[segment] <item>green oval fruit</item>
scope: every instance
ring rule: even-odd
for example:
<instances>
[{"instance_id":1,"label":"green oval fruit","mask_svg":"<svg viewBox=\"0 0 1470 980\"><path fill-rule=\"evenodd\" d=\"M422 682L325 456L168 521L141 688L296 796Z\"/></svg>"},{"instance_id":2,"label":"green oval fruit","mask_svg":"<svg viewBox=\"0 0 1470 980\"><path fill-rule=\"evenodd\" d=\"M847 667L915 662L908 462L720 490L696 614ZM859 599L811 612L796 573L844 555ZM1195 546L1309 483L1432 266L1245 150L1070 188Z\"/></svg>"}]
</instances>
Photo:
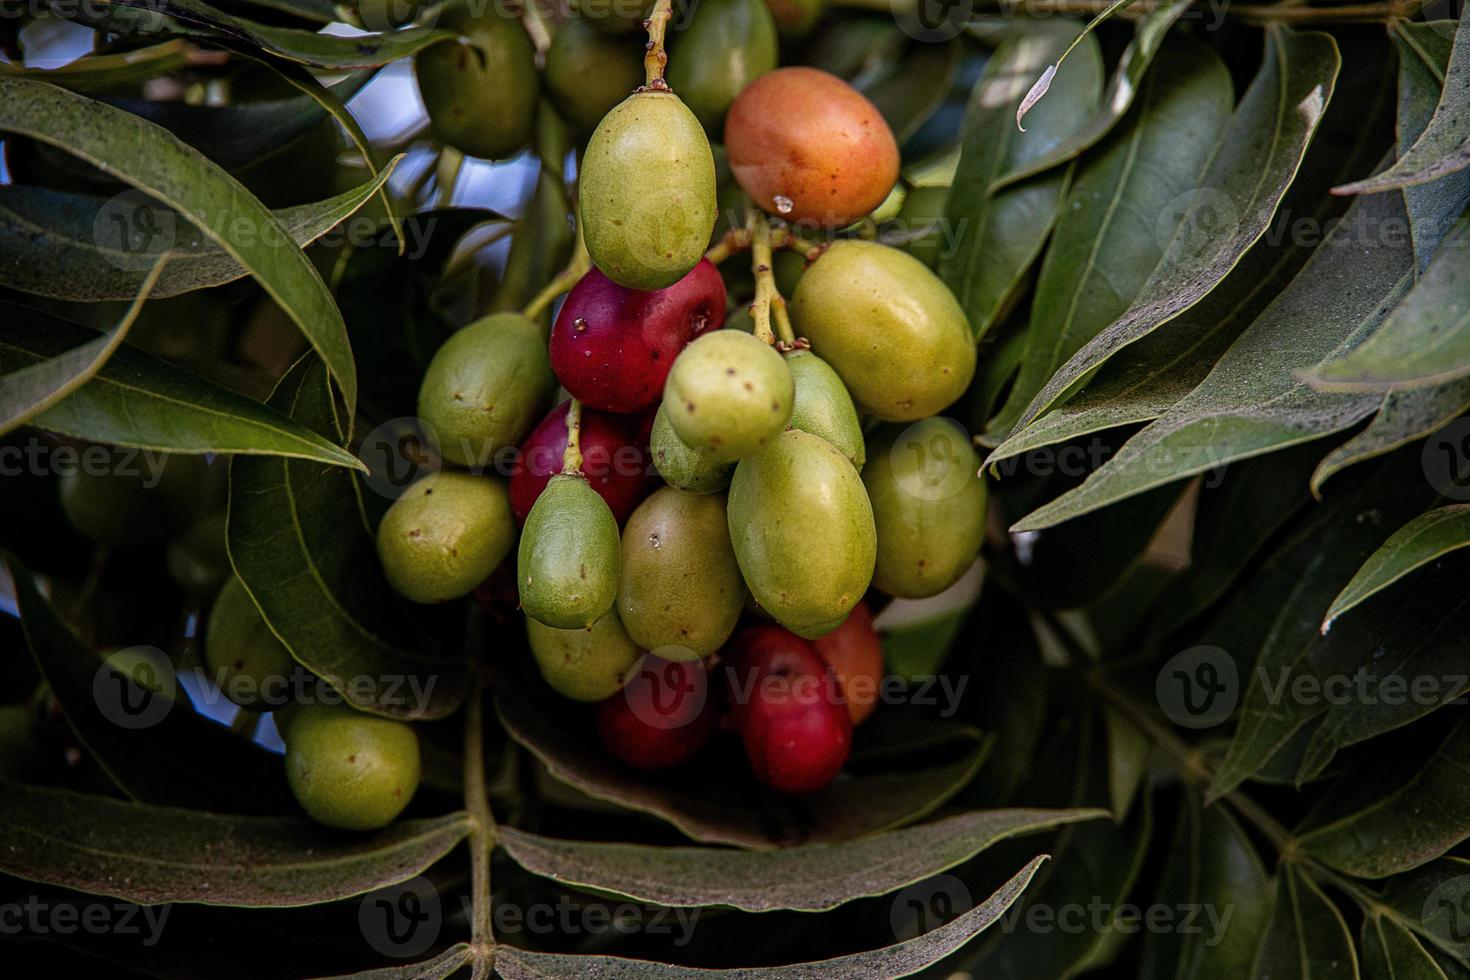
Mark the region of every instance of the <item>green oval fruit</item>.
<instances>
[{"instance_id":1,"label":"green oval fruit","mask_svg":"<svg viewBox=\"0 0 1470 980\"><path fill-rule=\"evenodd\" d=\"M718 132L723 123L725 114L737 94L753 79L776 68L778 63L778 42L775 24L763 0L700 0L688 26L674 38L674 47L666 79L708 131Z\"/></svg>"},{"instance_id":2,"label":"green oval fruit","mask_svg":"<svg viewBox=\"0 0 1470 980\"><path fill-rule=\"evenodd\" d=\"M922 262L905 252L874 242L843 240L832 245L802 276L790 307L797 332L811 341L812 349L834 368L862 409L887 421L910 421L936 414L959 398L969 385L975 371L975 348L966 316L948 288Z\"/></svg>"},{"instance_id":3,"label":"green oval fruit","mask_svg":"<svg viewBox=\"0 0 1470 980\"><path fill-rule=\"evenodd\" d=\"M639 47L595 29L585 18L573 18L559 27L546 53L544 71L545 83L551 100L561 114L574 126L585 133L594 130L601 119L644 81L644 68Z\"/></svg>"},{"instance_id":4,"label":"green oval fruit","mask_svg":"<svg viewBox=\"0 0 1470 980\"><path fill-rule=\"evenodd\" d=\"M683 278L702 257L710 239L717 212L715 170L711 148L699 121L677 96L667 91L644 91L628 97L604 117L586 146L579 188L585 244L594 263L605 275L624 286L641 290L663 289Z\"/></svg>"},{"instance_id":5,"label":"green oval fruit","mask_svg":"<svg viewBox=\"0 0 1470 980\"><path fill-rule=\"evenodd\" d=\"M184 535L169 544L166 554L166 564L171 577L188 594L194 596L206 596L216 591L233 574L226 547L226 512L221 510L206 515L196 521Z\"/></svg>"},{"instance_id":6,"label":"green oval fruit","mask_svg":"<svg viewBox=\"0 0 1470 980\"><path fill-rule=\"evenodd\" d=\"M418 735L409 724L363 713L344 706L311 705L302 707L291 720L285 758L288 780L294 795L311 818L325 825L346 830L371 830L389 825L411 800L419 784L421 762Z\"/></svg>"},{"instance_id":7,"label":"green oval fruit","mask_svg":"<svg viewBox=\"0 0 1470 980\"><path fill-rule=\"evenodd\" d=\"M655 492L632 513L624 530L622 571L617 601L620 619L634 642L665 660L693 660L715 652L729 638L742 612L745 590L730 538L724 496L690 494L668 486Z\"/></svg>"},{"instance_id":8,"label":"green oval fruit","mask_svg":"<svg viewBox=\"0 0 1470 980\"><path fill-rule=\"evenodd\" d=\"M835 371L823 360L807 350L796 350L786 356L786 364L793 377L795 386L794 406L789 426L819 436L838 448L856 468L861 468L865 460L865 444L859 419L850 395Z\"/></svg>"},{"instance_id":9,"label":"green oval fruit","mask_svg":"<svg viewBox=\"0 0 1470 980\"><path fill-rule=\"evenodd\" d=\"M418 394L418 414L438 442L440 454L448 461L473 468L485 467L501 448L517 445L536 423L556 389L545 341L539 326L518 313L497 313L483 318L457 331L438 349L427 368Z\"/></svg>"},{"instance_id":10,"label":"green oval fruit","mask_svg":"<svg viewBox=\"0 0 1470 980\"><path fill-rule=\"evenodd\" d=\"M887 427L872 438L868 462L861 474L873 508L878 544L874 586L892 595L917 599L937 594L956 582L977 559L985 534L987 492L970 439L958 424L936 416L904 428Z\"/></svg>"},{"instance_id":11,"label":"green oval fruit","mask_svg":"<svg viewBox=\"0 0 1470 980\"><path fill-rule=\"evenodd\" d=\"M715 330L698 338L678 355L666 381L663 404L674 433L686 445L724 463L755 454L785 428L791 416L795 393L792 375L779 352L752 335L732 330Z\"/></svg>"},{"instance_id":12,"label":"green oval fruit","mask_svg":"<svg viewBox=\"0 0 1470 980\"><path fill-rule=\"evenodd\" d=\"M415 76L436 137L470 156L494 160L511 156L527 145L532 133L536 113L538 80L534 48L519 19L505 15L498 7L490 7L483 16L461 18L449 25L460 32L458 39L435 44L419 52L414 59Z\"/></svg>"},{"instance_id":13,"label":"green oval fruit","mask_svg":"<svg viewBox=\"0 0 1470 980\"><path fill-rule=\"evenodd\" d=\"M207 469L202 457L94 445L77 448L77 465L64 471L58 481L61 505L67 518L76 529L94 541L124 548L145 544L182 531L195 520L202 502L198 491Z\"/></svg>"},{"instance_id":14,"label":"green oval fruit","mask_svg":"<svg viewBox=\"0 0 1470 980\"><path fill-rule=\"evenodd\" d=\"M418 479L389 507L380 524L376 538L378 554L390 584L403 595L416 602L427 603L447 601L467 594L488 577L507 555L515 541L516 528L506 483L499 478L441 471Z\"/></svg>"},{"instance_id":15,"label":"green oval fruit","mask_svg":"<svg viewBox=\"0 0 1470 980\"><path fill-rule=\"evenodd\" d=\"M651 448L655 464L660 474L669 485L683 491L701 494L715 493L728 487L733 473L734 464L720 461L683 443L670 425L666 409L661 404L656 413L651 435Z\"/></svg>"},{"instance_id":16,"label":"green oval fruit","mask_svg":"<svg viewBox=\"0 0 1470 980\"><path fill-rule=\"evenodd\" d=\"M204 660L211 679L230 700L244 708L266 711L283 695L296 664L290 653L271 630L240 579L232 575L223 586L210 611L204 638Z\"/></svg>"},{"instance_id":17,"label":"green oval fruit","mask_svg":"<svg viewBox=\"0 0 1470 980\"><path fill-rule=\"evenodd\" d=\"M872 510L858 473L840 450L818 437L795 429L786 431L763 452L740 463L733 478L728 503L729 529L742 576L757 602L781 624L802 635L813 636L836 627L862 597L872 578L875 562L876 540Z\"/></svg>"},{"instance_id":18,"label":"green oval fruit","mask_svg":"<svg viewBox=\"0 0 1470 980\"><path fill-rule=\"evenodd\" d=\"M628 671L639 659L643 653L628 635L616 612L609 612L589 628L555 629L527 616L527 630L530 647L542 676L551 687L563 696L576 700L590 702L603 700L621 690Z\"/></svg>"},{"instance_id":19,"label":"green oval fruit","mask_svg":"<svg viewBox=\"0 0 1470 980\"><path fill-rule=\"evenodd\" d=\"M806 37L824 13L827 5L827 0L764 0L771 12L781 41L797 41Z\"/></svg>"},{"instance_id":20,"label":"green oval fruit","mask_svg":"<svg viewBox=\"0 0 1470 980\"><path fill-rule=\"evenodd\" d=\"M580 476L558 474L552 477L527 516L518 551L518 582L521 605L527 615L548 626L561 629L590 628L611 609L616 598L621 561L620 535L616 520L602 497Z\"/></svg>"}]
</instances>

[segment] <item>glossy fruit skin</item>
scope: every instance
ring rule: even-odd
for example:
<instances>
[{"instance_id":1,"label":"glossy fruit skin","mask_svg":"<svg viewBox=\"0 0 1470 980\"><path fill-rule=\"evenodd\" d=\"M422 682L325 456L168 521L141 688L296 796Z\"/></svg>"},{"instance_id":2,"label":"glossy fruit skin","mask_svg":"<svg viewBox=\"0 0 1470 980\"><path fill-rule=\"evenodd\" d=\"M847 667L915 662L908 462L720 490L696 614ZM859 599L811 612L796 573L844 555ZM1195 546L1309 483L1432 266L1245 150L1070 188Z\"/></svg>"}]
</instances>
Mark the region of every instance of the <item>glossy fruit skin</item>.
<instances>
[{"instance_id":1,"label":"glossy fruit skin","mask_svg":"<svg viewBox=\"0 0 1470 980\"><path fill-rule=\"evenodd\" d=\"M703 664L693 661L670 661L649 654L635 665L622 691L596 705L595 725L605 748L623 763L642 770L659 770L679 766L694 757L708 741L716 721L708 675Z\"/></svg>"},{"instance_id":2,"label":"glossy fruit skin","mask_svg":"<svg viewBox=\"0 0 1470 980\"><path fill-rule=\"evenodd\" d=\"M643 417L600 412L583 408L579 443L583 458L582 473L610 508L620 526L654 485ZM561 472L567 441L566 416L570 402L564 402L550 413L524 441L511 471L510 500L517 522L523 525L533 505L553 475Z\"/></svg>"},{"instance_id":3,"label":"glossy fruit skin","mask_svg":"<svg viewBox=\"0 0 1470 980\"><path fill-rule=\"evenodd\" d=\"M530 647L543 679L562 696L579 701L594 702L613 696L621 689L630 670L644 652L629 637L616 612L608 612L589 629L562 630L547 626L527 617L527 633Z\"/></svg>"},{"instance_id":4,"label":"glossy fruit skin","mask_svg":"<svg viewBox=\"0 0 1470 980\"><path fill-rule=\"evenodd\" d=\"M210 678L230 700L242 707L254 710L268 710L274 705L268 700L285 692L290 678L296 669L296 662L267 624L240 579L232 574L219 592L210 611L204 638L204 660Z\"/></svg>"},{"instance_id":5,"label":"glossy fruit skin","mask_svg":"<svg viewBox=\"0 0 1470 980\"><path fill-rule=\"evenodd\" d=\"M838 229L871 212L886 198L898 178L899 152L894 135L875 106L842 79L818 69L798 66L778 69L761 76L745 88L730 107L725 123L724 141L734 177L760 207L791 221Z\"/></svg>"},{"instance_id":6,"label":"glossy fruit skin","mask_svg":"<svg viewBox=\"0 0 1470 980\"><path fill-rule=\"evenodd\" d=\"M752 335L732 330L719 330L696 339L678 357L665 385L663 406L672 429L684 444L720 462L734 461L755 454L786 427L795 400L794 381L779 352Z\"/></svg>"},{"instance_id":7,"label":"glossy fruit skin","mask_svg":"<svg viewBox=\"0 0 1470 980\"><path fill-rule=\"evenodd\" d=\"M417 732L407 723L369 715L344 706L305 705L291 718L285 758L288 781L294 795L312 819L331 827L349 830L369 830L384 827L399 815L415 794L420 778L420 750Z\"/></svg>"},{"instance_id":8,"label":"glossy fruit skin","mask_svg":"<svg viewBox=\"0 0 1470 980\"><path fill-rule=\"evenodd\" d=\"M527 145L532 133L536 113L538 77L533 46L519 19L504 15L493 6L480 17L463 17L444 25L460 31L458 39L435 44L417 53L413 70L436 137L470 156L494 160L511 156Z\"/></svg>"},{"instance_id":9,"label":"glossy fruit skin","mask_svg":"<svg viewBox=\"0 0 1470 980\"><path fill-rule=\"evenodd\" d=\"M729 536L724 496L691 494L667 486L655 492L631 516L623 533L623 562L618 597L618 613L630 636L637 644L663 658L681 660L698 659L716 651L729 638L742 612L745 590Z\"/></svg>"},{"instance_id":10,"label":"glossy fruit skin","mask_svg":"<svg viewBox=\"0 0 1470 980\"><path fill-rule=\"evenodd\" d=\"M876 556L876 538L872 511L859 475L842 453L825 440L798 430L786 430L763 452L738 464L731 486L728 504L729 528L742 575L756 601L782 625L806 637L835 629L865 592L871 580Z\"/></svg>"},{"instance_id":11,"label":"glossy fruit skin","mask_svg":"<svg viewBox=\"0 0 1470 980\"><path fill-rule=\"evenodd\" d=\"M764 0L770 10L780 38L784 41L796 41L805 38L825 12L828 0Z\"/></svg>"},{"instance_id":12,"label":"glossy fruit skin","mask_svg":"<svg viewBox=\"0 0 1470 980\"><path fill-rule=\"evenodd\" d=\"M937 594L956 582L974 562L984 541L987 493L984 481L978 473L980 462L965 431L957 424L941 418L929 418L907 427L887 426L870 439L870 456L862 475L872 505L879 545L873 585L892 595L918 599Z\"/></svg>"},{"instance_id":13,"label":"glossy fruit skin","mask_svg":"<svg viewBox=\"0 0 1470 980\"><path fill-rule=\"evenodd\" d=\"M884 671L884 660L881 642L873 624L873 617L865 602L859 602L841 625L831 632L812 641L814 648L832 670L842 691L853 726L857 726L867 719L877 707Z\"/></svg>"},{"instance_id":14,"label":"glossy fruit skin","mask_svg":"<svg viewBox=\"0 0 1470 980\"><path fill-rule=\"evenodd\" d=\"M673 50L667 74L668 83L707 129L718 134L728 108L742 89L755 78L775 69L778 63L778 41L775 23L763 0L700 0L687 27L673 37Z\"/></svg>"},{"instance_id":15,"label":"glossy fruit skin","mask_svg":"<svg viewBox=\"0 0 1470 980\"><path fill-rule=\"evenodd\" d=\"M810 643L776 626L756 626L740 634L734 648L729 676L734 726L740 734L755 777L783 794L800 794L818 791L831 783L844 767L851 750L852 722L835 676Z\"/></svg>"},{"instance_id":16,"label":"glossy fruit skin","mask_svg":"<svg viewBox=\"0 0 1470 980\"><path fill-rule=\"evenodd\" d=\"M841 451L856 468L860 469L865 461L865 443L859 418L851 397L835 371L823 360L807 350L796 350L786 355L786 362L795 382L795 399L789 426L823 438Z\"/></svg>"},{"instance_id":17,"label":"glossy fruit skin","mask_svg":"<svg viewBox=\"0 0 1470 980\"><path fill-rule=\"evenodd\" d=\"M542 623L559 629L590 628L614 607L621 563L621 546L618 525L606 503L582 477L559 474L551 478L528 515L521 538L518 556L518 586L521 604L526 614Z\"/></svg>"},{"instance_id":18,"label":"glossy fruit skin","mask_svg":"<svg viewBox=\"0 0 1470 980\"><path fill-rule=\"evenodd\" d=\"M934 415L956 401L967 388L975 373L976 353L967 318L952 293L933 272L908 253L874 242L846 240L835 243L805 271L791 303L791 313L797 333L810 341L813 350L835 369L862 410L887 421L911 421Z\"/></svg>"},{"instance_id":19,"label":"glossy fruit skin","mask_svg":"<svg viewBox=\"0 0 1470 980\"><path fill-rule=\"evenodd\" d=\"M710 144L696 117L675 94L665 91L645 91L631 95L605 116L590 139L584 153L580 190L585 244L594 263L609 279L633 289L654 290L671 286L689 273L704 255L717 215L715 168Z\"/></svg>"},{"instance_id":20,"label":"glossy fruit skin","mask_svg":"<svg viewBox=\"0 0 1470 980\"><path fill-rule=\"evenodd\" d=\"M515 543L515 529L506 482L499 478L444 470L428 474L409 486L384 514L376 535L377 551L387 578L396 590L414 602L429 603L448 601L468 594L503 561Z\"/></svg>"},{"instance_id":21,"label":"glossy fruit skin","mask_svg":"<svg viewBox=\"0 0 1470 980\"><path fill-rule=\"evenodd\" d=\"M550 357L553 371L569 393L591 408L627 414L656 407L676 358L690 341L723 325L726 303L725 285L715 266L702 258L688 274L671 286L651 292L620 286L594 268L573 287L559 313L550 336Z\"/></svg>"},{"instance_id":22,"label":"glossy fruit skin","mask_svg":"<svg viewBox=\"0 0 1470 980\"><path fill-rule=\"evenodd\" d=\"M651 452L659 474L669 486L691 493L705 494L718 492L727 488L733 474L734 464L720 461L683 443L670 425L666 409L661 405L656 413L651 436Z\"/></svg>"},{"instance_id":23,"label":"glossy fruit skin","mask_svg":"<svg viewBox=\"0 0 1470 980\"><path fill-rule=\"evenodd\" d=\"M472 468L485 468L501 448L517 445L530 430L556 389L541 329L518 312L489 315L456 331L439 349L429 363L419 389L417 413L438 440L440 453L445 460Z\"/></svg>"},{"instance_id":24,"label":"glossy fruit skin","mask_svg":"<svg viewBox=\"0 0 1470 980\"><path fill-rule=\"evenodd\" d=\"M82 464L64 471L58 481L61 506L69 522L88 539L120 548L136 547L182 531L193 522L203 504L199 489L207 468L201 456L154 453L89 445L78 450Z\"/></svg>"},{"instance_id":25,"label":"glossy fruit skin","mask_svg":"<svg viewBox=\"0 0 1470 980\"><path fill-rule=\"evenodd\" d=\"M566 21L558 28L546 53L543 77L551 100L563 117L582 133L590 133L605 115L644 81L644 69L640 49L597 29L585 18L578 17Z\"/></svg>"}]
</instances>

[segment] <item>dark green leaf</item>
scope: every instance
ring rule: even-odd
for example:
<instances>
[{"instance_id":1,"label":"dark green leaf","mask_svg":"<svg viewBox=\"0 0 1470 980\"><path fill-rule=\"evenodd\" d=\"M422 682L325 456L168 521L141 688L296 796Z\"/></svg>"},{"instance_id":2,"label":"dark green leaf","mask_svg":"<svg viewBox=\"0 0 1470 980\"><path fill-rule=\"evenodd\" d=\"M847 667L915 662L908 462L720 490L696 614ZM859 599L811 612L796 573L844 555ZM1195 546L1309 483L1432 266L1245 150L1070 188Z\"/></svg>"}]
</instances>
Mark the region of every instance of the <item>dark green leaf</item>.
<instances>
[{"instance_id":1,"label":"dark green leaf","mask_svg":"<svg viewBox=\"0 0 1470 980\"><path fill-rule=\"evenodd\" d=\"M1394 980L1446 980L1446 975L1431 954L1414 934L1386 915L1371 915L1364 917L1361 934L1362 958L1364 971L1368 977L1385 977Z\"/></svg>"},{"instance_id":2,"label":"dark green leaf","mask_svg":"<svg viewBox=\"0 0 1470 980\"><path fill-rule=\"evenodd\" d=\"M1323 621L1322 628L1324 632L1331 628L1335 619L1376 593L1427 564L1450 552L1470 545L1470 504L1458 504L1439 508L1419 516L1398 530L1369 558L1347 586L1334 600Z\"/></svg>"},{"instance_id":3,"label":"dark green leaf","mask_svg":"<svg viewBox=\"0 0 1470 980\"><path fill-rule=\"evenodd\" d=\"M1339 910L1311 879L1288 865L1283 867L1278 881L1273 914L1250 975L1255 980L1333 980L1358 977L1358 966L1351 936Z\"/></svg>"},{"instance_id":4,"label":"dark green leaf","mask_svg":"<svg viewBox=\"0 0 1470 980\"><path fill-rule=\"evenodd\" d=\"M901 144L914 134L946 100L964 52L963 45L957 40L939 44L921 43L912 46L904 58L895 65L890 75L864 92L879 110Z\"/></svg>"},{"instance_id":5,"label":"dark green leaf","mask_svg":"<svg viewBox=\"0 0 1470 980\"><path fill-rule=\"evenodd\" d=\"M1445 856L1387 880L1381 893L1381 911L1403 927L1430 941L1440 956L1448 955L1462 965L1470 965L1470 931L1467 927L1466 910L1470 895L1470 860Z\"/></svg>"},{"instance_id":6,"label":"dark green leaf","mask_svg":"<svg viewBox=\"0 0 1470 980\"><path fill-rule=\"evenodd\" d=\"M452 946L431 960L402 966L391 966L327 978L319 980L445 980L456 973L474 958L474 949L463 942Z\"/></svg>"},{"instance_id":7,"label":"dark green leaf","mask_svg":"<svg viewBox=\"0 0 1470 980\"><path fill-rule=\"evenodd\" d=\"M1120 822L1126 818L1140 787L1145 782L1151 744L1146 735L1123 714L1108 707L1104 712L1104 723L1107 736L1109 801L1112 814Z\"/></svg>"},{"instance_id":8,"label":"dark green leaf","mask_svg":"<svg viewBox=\"0 0 1470 980\"><path fill-rule=\"evenodd\" d=\"M1399 155L1406 155L1430 122L1446 82L1446 70L1452 54L1453 22L1443 21L1427 24L1401 20L1390 25L1399 55L1397 142ZM1404 188L1421 272L1457 217L1470 205L1470 171L1463 170L1426 183Z\"/></svg>"},{"instance_id":9,"label":"dark green leaf","mask_svg":"<svg viewBox=\"0 0 1470 980\"><path fill-rule=\"evenodd\" d=\"M59 67L46 68L0 63L0 75L42 81L85 94L103 94L187 68L199 62L209 63L220 60L218 54L200 49L188 40L177 38L145 48L108 54L92 53Z\"/></svg>"},{"instance_id":10,"label":"dark green leaf","mask_svg":"<svg viewBox=\"0 0 1470 980\"><path fill-rule=\"evenodd\" d=\"M1470 378L1463 378L1448 384L1402 391L1391 390L1384 396L1380 407L1367 428L1322 459L1312 476L1310 489L1319 496L1326 481L1346 468L1379 456L1435 432L1470 409Z\"/></svg>"}]
</instances>

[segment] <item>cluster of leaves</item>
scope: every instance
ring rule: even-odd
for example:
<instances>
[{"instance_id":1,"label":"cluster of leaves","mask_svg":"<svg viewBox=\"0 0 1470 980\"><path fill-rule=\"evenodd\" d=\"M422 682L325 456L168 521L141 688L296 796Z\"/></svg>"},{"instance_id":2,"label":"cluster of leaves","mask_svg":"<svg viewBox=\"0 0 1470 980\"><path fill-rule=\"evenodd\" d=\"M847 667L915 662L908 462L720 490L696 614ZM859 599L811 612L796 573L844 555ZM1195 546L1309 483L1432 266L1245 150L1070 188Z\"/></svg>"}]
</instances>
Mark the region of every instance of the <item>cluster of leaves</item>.
<instances>
[{"instance_id":1,"label":"cluster of leaves","mask_svg":"<svg viewBox=\"0 0 1470 980\"><path fill-rule=\"evenodd\" d=\"M982 348L980 377L957 411L989 448L999 514L1012 530L988 544L984 585L884 636L892 672L965 681L957 704L886 706L859 733L849 774L821 794L791 801L760 792L730 759L659 777L634 774L600 754L588 726L528 675L524 640L508 615L404 608L379 575L369 533L380 505L351 449L372 426L410 412L418 374L439 341L476 311L523 307L559 270L571 249L566 134L544 124L520 218L390 192L394 150L423 151L421 133L374 145L345 105L382 68L445 36L429 26L352 38L317 31L338 14L326 3L96 0L74 14L102 44L62 69L0 63L0 119L11 183L0 185L0 449L83 440L153 451L230 456L228 556L292 655L368 712L402 714L391 692L351 678L434 679L412 713L424 734L425 784L403 820L369 837L315 829L296 813L274 754L178 701L158 725L122 731L96 697L102 649L153 642L187 665L199 606L169 583L158 554L97 555L60 520L52 475L25 472L0 481L13 620L0 626L11 656L0 668L7 702L39 688L48 765L0 788L0 901L67 907L112 898L175 912L156 945L124 932L50 929L28 936L52 964L93 956L140 975L442 977L492 966L506 977L738 975L844 977L970 972L1041 979L1109 968L1143 976L1468 976L1469 817L1459 804L1466 652L1465 412L1470 408L1470 117L1470 19L1307 29L1236 24L1206 32L1183 0L1151 4L1136 21L1082 37L1072 21L976 18L962 37L917 44L885 16L836 13L794 57L858 79L903 139L909 197L941 196L937 229L876 228L935 263L966 308ZM435 933L407 966L367 940L368 896L411 880L435 896ZM494 912L568 904L700 913L692 933L506 925ZM159 79L207 90L223 79L266 95L217 105L140 98ZM1175 683L1229 703L1196 728L1167 692ZM1077 40L1047 93L1015 127L1026 89ZM348 217L378 208L366 241L318 241ZM512 240L498 269L474 260L483 228ZM1125 907L1170 913L1138 940ZM1307 697L1339 677L1363 678L1347 698ZM336 164L342 131L362 158L353 169ZM493 713L481 707L481 664L492 665ZM1059 926L1074 909L1103 911L1076 929ZM1429 677L1433 697L1389 696ZM1210 910L1217 933L1180 921Z\"/></svg>"}]
</instances>

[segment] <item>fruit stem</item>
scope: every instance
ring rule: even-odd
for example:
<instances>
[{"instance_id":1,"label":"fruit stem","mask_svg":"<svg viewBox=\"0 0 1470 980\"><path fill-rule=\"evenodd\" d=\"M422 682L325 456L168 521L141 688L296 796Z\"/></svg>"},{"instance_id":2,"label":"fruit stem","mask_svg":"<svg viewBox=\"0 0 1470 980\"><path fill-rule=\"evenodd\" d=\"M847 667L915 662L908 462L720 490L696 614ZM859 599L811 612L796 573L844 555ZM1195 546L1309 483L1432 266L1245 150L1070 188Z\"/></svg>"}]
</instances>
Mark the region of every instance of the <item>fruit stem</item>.
<instances>
[{"instance_id":1,"label":"fruit stem","mask_svg":"<svg viewBox=\"0 0 1470 980\"><path fill-rule=\"evenodd\" d=\"M705 254L704 258L713 264L718 265L738 252L748 249L751 243L751 236L749 230L745 228L736 228L727 231L718 243L711 247Z\"/></svg>"},{"instance_id":2,"label":"fruit stem","mask_svg":"<svg viewBox=\"0 0 1470 980\"><path fill-rule=\"evenodd\" d=\"M497 825L488 801L485 778L483 743L483 696L485 681L477 670L466 702L463 777L466 809L473 822L470 844L472 868L472 915L473 979L488 978L493 970L495 944L491 900L491 858L497 835Z\"/></svg>"},{"instance_id":3,"label":"fruit stem","mask_svg":"<svg viewBox=\"0 0 1470 980\"><path fill-rule=\"evenodd\" d=\"M543 58L552 41L545 15L535 0L524 0L522 7L522 22L527 34L530 38L538 56Z\"/></svg>"},{"instance_id":4,"label":"fruit stem","mask_svg":"<svg viewBox=\"0 0 1470 980\"><path fill-rule=\"evenodd\" d=\"M454 193L465 161L464 154L453 147L447 145L441 150L435 170L436 174L435 179L439 207L446 208L452 206Z\"/></svg>"},{"instance_id":5,"label":"fruit stem","mask_svg":"<svg viewBox=\"0 0 1470 980\"><path fill-rule=\"evenodd\" d=\"M580 447L580 435L582 412L581 402L574 398L569 401L566 419L567 443L563 459L562 473L569 475L580 475L583 459Z\"/></svg>"},{"instance_id":6,"label":"fruit stem","mask_svg":"<svg viewBox=\"0 0 1470 980\"><path fill-rule=\"evenodd\" d=\"M768 344L776 345L777 339L771 327L773 314L782 345L794 345L796 341L785 302L775 283L771 242L771 230L763 212L755 211L750 218L752 265L756 286L756 292L751 311L756 336Z\"/></svg>"},{"instance_id":7,"label":"fruit stem","mask_svg":"<svg viewBox=\"0 0 1470 980\"><path fill-rule=\"evenodd\" d=\"M664 75L668 59L665 47L665 36L667 27L672 15L672 0L657 0L645 25L649 39L646 46L645 65L645 88L653 90L669 90Z\"/></svg>"},{"instance_id":8,"label":"fruit stem","mask_svg":"<svg viewBox=\"0 0 1470 980\"><path fill-rule=\"evenodd\" d=\"M535 319L559 296L567 292L590 271L592 264L580 232L576 238L576 245L566 267L543 288L523 309L523 314L530 319Z\"/></svg>"}]
</instances>

